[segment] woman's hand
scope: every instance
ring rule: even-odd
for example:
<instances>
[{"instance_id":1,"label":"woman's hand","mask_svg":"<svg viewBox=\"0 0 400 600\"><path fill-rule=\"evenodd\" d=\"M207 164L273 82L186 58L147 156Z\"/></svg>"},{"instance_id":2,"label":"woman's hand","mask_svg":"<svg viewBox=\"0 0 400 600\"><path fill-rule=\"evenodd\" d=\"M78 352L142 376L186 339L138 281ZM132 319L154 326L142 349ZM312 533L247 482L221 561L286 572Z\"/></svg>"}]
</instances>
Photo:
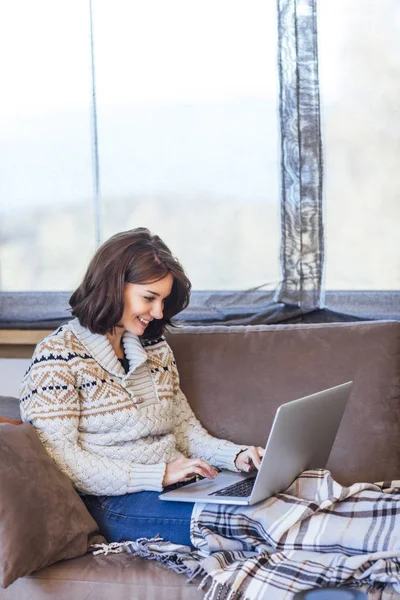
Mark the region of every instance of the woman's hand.
<instances>
[{"instance_id":1,"label":"woman's hand","mask_svg":"<svg viewBox=\"0 0 400 600\"><path fill-rule=\"evenodd\" d=\"M235 465L239 470L247 472L257 469L258 470L261 463L261 459L264 454L264 448L251 446L238 454L235 461Z\"/></svg>"},{"instance_id":2,"label":"woman's hand","mask_svg":"<svg viewBox=\"0 0 400 600\"><path fill-rule=\"evenodd\" d=\"M181 457L167 464L162 486L165 487L179 482L188 477L198 475L206 478L213 479L218 475L218 471L215 469L205 461L201 459L189 459L185 457Z\"/></svg>"}]
</instances>

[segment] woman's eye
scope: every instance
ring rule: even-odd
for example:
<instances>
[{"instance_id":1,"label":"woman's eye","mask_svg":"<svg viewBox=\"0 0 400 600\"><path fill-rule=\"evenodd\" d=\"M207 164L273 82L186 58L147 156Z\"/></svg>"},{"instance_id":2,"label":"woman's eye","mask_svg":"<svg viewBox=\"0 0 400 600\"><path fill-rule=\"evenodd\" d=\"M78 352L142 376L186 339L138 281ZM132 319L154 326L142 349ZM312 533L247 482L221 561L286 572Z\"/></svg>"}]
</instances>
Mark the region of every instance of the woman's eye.
<instances>
[{"instance_id":1,"label":"woman's eye","mask_svg":"<svg viewBox=\"0 0 400 600\"><path fill-rule=\"evenodd\" d=\"M154 299L154 297L146 297L144 298L148 301L153 301Z\"/></svg>"}]
</instances>

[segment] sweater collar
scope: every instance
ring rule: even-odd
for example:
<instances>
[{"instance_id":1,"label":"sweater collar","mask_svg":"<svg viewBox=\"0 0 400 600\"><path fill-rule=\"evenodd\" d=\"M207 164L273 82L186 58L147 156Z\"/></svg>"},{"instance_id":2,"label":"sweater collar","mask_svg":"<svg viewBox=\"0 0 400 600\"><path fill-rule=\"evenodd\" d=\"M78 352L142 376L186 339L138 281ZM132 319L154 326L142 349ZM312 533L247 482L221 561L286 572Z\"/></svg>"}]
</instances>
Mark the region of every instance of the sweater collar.
<instances>
[{"instance_id":1,"label":"sweater collar","mask_svg":"<svg viewBox=\"0 0 400 600\"><path fill-rule=\"evenodd\" d=\"M147 353L141 344L139 337L127 331L123 334L122 341L124 347L125 355L129 362L129 372L126 374L111 344L106 335L94 334L80 324L79 320L75 317L69 324L74 333L90 354L105 370L113 374L125 377L135 370L147 360Z\"/></svg>"}]
</instances>

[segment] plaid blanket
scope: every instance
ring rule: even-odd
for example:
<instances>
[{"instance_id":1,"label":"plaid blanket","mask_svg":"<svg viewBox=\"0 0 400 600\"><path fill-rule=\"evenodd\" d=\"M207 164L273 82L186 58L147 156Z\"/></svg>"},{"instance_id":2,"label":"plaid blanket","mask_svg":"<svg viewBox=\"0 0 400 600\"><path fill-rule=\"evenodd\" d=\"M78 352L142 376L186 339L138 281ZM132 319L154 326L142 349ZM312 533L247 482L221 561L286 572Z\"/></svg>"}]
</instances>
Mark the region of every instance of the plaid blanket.
<instances>
[{"instance_id":1,"label":"plaid blanket","mask_svg":"<svg viewBox=\"0 0 400 600\"><path fill-rule=\"evenodd\" d=\"M297 591L322 586L356 586L368 591L370 600L391 600L400 596L400 481L377 484L358 483L346 488L335 482L327 470L304 471L285 492L252 506L242 507L211 504L197 504L193 512L191 527L191 538L196 550L163 542L160 538L112 545L97 550L102 552L127 550L144 557L161 561L174 570L188 574L191 578L203 573L203 586L209 583L204 600L290 600Z\"/></svg>"}]
</instances>

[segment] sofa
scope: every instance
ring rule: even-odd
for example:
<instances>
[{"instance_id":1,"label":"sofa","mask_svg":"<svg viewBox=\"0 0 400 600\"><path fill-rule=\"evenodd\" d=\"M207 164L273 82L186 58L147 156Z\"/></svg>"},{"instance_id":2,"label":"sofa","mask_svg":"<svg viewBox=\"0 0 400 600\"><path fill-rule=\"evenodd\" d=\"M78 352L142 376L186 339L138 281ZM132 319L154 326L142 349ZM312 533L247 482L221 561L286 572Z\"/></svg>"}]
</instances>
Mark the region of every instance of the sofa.
<instances>
[{"instance_id":1,"label":"sofa","mask_svg":"<svg viewBox=\"0 0 400 600\"><path fill-rule=\"evenodd\" d=\"M167 335L175 354L181 377L181 384L195 412L211 433L244 444L264 445L277 407L284 402L351 380L354 384L327 467L341 484L350 484L357 481L372 482L400 478L400 321L370 321L368 322L263 326L220 326L186 327L174 330ZM162 565L126 554L100 556L87 555L59 562L17 580L6 589L0 589L0 600L43 600L50 597L67 600L123 600L193 600L203 598L205 593L198 589L198 579L188 583L185 577L169 570ZM17 399L0 399L0 416L18 419L19 412Z\"/></svg>"}]
</instances>

